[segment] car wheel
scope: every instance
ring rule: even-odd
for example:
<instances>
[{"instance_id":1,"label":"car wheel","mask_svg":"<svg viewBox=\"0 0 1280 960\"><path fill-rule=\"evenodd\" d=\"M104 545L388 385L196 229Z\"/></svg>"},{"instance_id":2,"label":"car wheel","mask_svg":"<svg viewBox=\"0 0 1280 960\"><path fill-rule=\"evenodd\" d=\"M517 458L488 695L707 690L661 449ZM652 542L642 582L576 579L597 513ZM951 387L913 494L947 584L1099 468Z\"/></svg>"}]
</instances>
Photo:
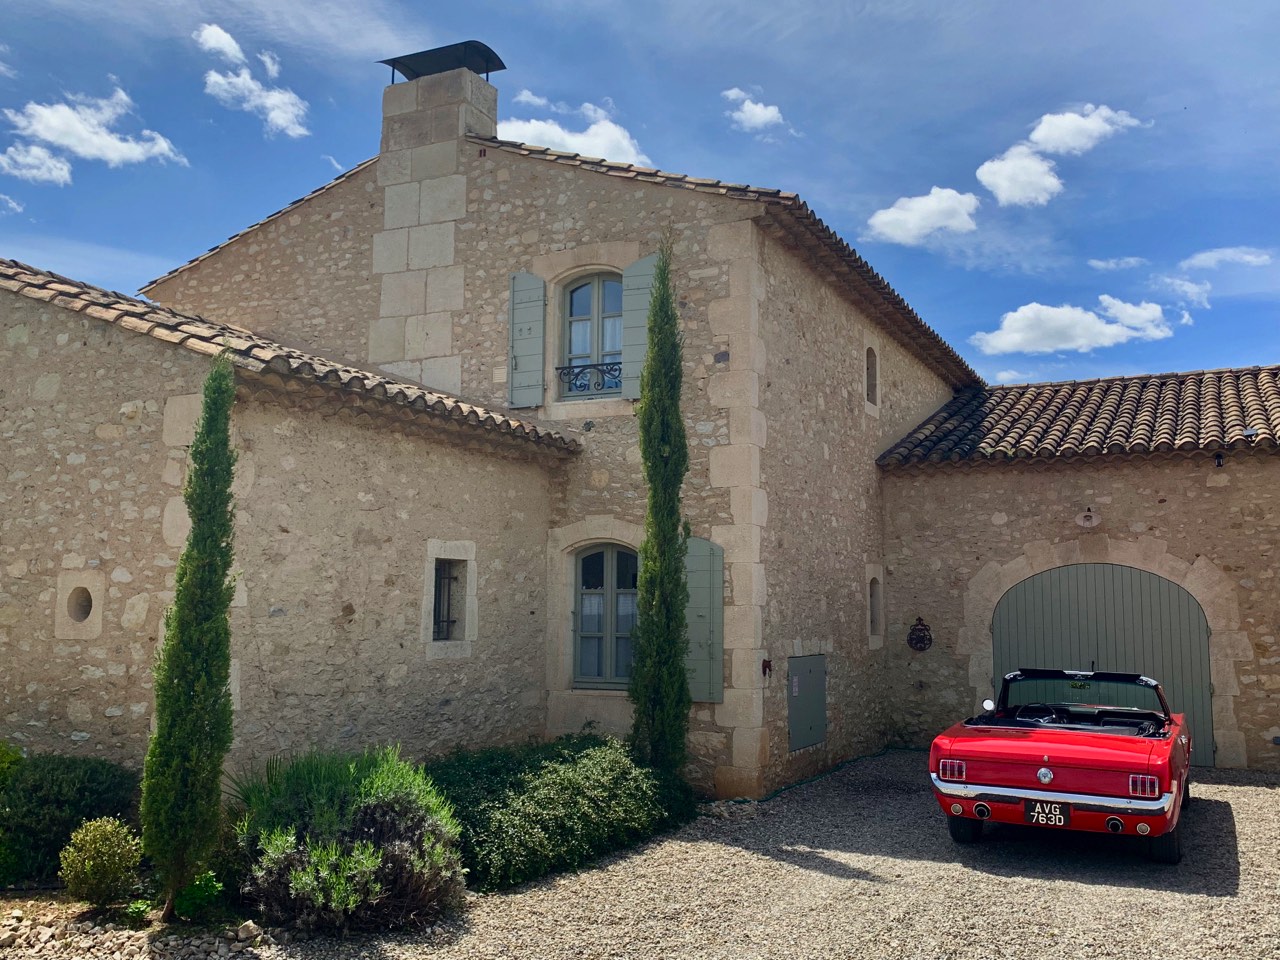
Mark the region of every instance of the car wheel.
<instances>
[{"instance_id":1,"label":"car wheel","mask_svg":"<svg viewBox=\"0 0 1280 960\"><path fill-rule=\"evenodd\" d=\"M979 840L982 833L983 824L980 820L951 815L948 815L948 827L951 838L957 843L964 844L970 844Z\"/></svg>"},{"instance_id":2,"label":"car wheel","mask_svg":"<svg viewBox=\"0 0 1280 960\"><path fill-rule=\"evenodd\" d=\"M1158 863L1176 864L1180 862L1183 855L1181 835L1181 820L1171 831L1149 840L1149 857Z\"/></svg>"}]
</instances>

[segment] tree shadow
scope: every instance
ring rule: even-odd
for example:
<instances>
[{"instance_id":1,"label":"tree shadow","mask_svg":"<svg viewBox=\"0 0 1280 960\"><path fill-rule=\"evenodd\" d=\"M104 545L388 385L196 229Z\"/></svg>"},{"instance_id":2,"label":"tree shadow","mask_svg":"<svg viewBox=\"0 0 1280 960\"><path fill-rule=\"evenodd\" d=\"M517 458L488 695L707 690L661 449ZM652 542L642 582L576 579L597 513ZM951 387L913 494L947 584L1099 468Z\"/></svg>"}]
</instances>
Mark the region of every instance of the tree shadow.
<instances>
[{"instance_id":1,"label":"tree shadow","mask_svg":"<svg viewBox=\"0 0 1280 960\"><path fill-rule=\"evenodd\" d=\"M1230 802L1198 796L1183 815L1184 860L1178 865L1156 864L1147 857L1148 842L1142 838L1014 825L988 825L980 843L959 846L950 839L945 819L932 794L922 753L895 753L854 764L824 778L793 789L760 805L757 818L719 830L714 826L700 830L703 839L735 845L756 854L845 879L884 881L880 876L846 861L842 855L960 864L972 870L995 876L1189 893L1215 897L1233 897L1240 887L1240 858L1236 820ZM1205 783L1229 782L1215 771L1200 778Z\"/></svg>"}]
</instances>

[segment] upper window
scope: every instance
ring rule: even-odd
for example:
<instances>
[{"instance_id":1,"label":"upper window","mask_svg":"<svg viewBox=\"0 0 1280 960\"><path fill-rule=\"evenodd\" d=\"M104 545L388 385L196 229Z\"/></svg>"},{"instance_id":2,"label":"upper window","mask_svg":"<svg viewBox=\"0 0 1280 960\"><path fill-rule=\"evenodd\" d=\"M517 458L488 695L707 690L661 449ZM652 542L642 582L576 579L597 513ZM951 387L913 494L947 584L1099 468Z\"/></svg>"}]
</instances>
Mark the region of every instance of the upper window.
<instances>
[{"instance_id":1,"label":"upper window","mask_svg":"<svg viewBox=\"0 0 1280 960\"><path fill-rule=\"evenodd\" d=\"M868 624L870 636L879 636L883 634L882 621L883 617L881 584L878 578L874 577L870 579L868 593Z\"/></svg>"},{"instance_id":2,"label":"upper window","mask_svg":"<svg viewBox=\"0 0 1280 960\"><path fill-rule=\"evenodd\" d=\"M632 659L631 636L636 618L638 562L636 552L624 547L611 545L596 545L579 554L576 564L576 589L574 675L575 686L601 688L625 688L630 678Z\"/></svg>"},{"instance_id":3,"label":"upper window","mask_svg":"<svg viewBox=\"0 0 1280 960\"><path fill-rule=\"evenodd\" d=\"M873 348L867 348L866 353L866 401L874 405L878 403L878 358Z\"/></svg>"},{"instance_id":4,"label":"upper window","mask_svg":"<svg viewBox=\"0 0 1280 960\"><path fill-rule=\"evenodd\" d=\"M563 303L563 336L562 365L557 370L562 397L585 397L620 393L621 387L623 327L621 277L615 274L600 274L573 282L566 290Z\"/></svg>"}]
</instances>

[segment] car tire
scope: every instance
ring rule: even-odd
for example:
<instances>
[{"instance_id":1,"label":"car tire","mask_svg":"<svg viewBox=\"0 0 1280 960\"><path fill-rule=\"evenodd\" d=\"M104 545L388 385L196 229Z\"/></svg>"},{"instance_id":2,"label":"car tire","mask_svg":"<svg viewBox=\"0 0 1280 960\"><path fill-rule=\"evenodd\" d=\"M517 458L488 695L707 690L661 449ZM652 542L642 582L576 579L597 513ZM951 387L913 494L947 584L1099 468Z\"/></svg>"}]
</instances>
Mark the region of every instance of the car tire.
<instances>
[{"instance_id":1,"label":"car tire","mask_svg":"<svg viewBox=\"0 0 1280 960\"><path fill-rule=\"evenodd\" d=\"M1193 796L1191 786L1191 782L1188 776L1184 782L1180 804L1183 811L1192 804Z\"/></svg>"},{"instance_id":2,"label":"car tire","mask_svg":"<svg viewBox=\"0 0 1280 960\"><path fill-rule=\"evenodd\" d=\"M952 840L960 844L971 844L977 842L982 836L983 822L979 820L960 816L948 815L948 828Z\"/></svg>"},{"instance_id":3,"label":"car tire","mask_svg":"<svg viewBox=\"0 0 1280 960\"><path fill-rule=\"evenodd\" d=\"M1148 850L1149 856L1155 862L1170 864L1176 864L1181 861L1183 854L1181 832L1181 818L1173 829L1148 841L1149 846Z\"/></svg>"}]
</instances>

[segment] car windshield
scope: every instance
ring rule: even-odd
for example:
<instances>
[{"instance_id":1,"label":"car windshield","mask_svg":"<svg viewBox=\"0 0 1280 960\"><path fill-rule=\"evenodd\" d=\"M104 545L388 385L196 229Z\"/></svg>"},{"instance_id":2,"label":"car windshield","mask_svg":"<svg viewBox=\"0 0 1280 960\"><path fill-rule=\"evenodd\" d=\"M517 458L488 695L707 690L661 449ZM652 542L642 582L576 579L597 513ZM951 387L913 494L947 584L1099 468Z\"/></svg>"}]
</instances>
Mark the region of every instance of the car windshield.
<instances>
[{"instance_id":1,"label":"car windshield","mask_svg":"<svg viewBox=\"0 0 1280 960\"><path fill-rule=\"evenodd\" d=\"M1084 676L1066 677L1025 677L1006 681L1007 710L1030 704L1076 704L1138 709L1163 715L1164 711L1155 688L1137 683Z\"/></svg>"}]
</instances>

